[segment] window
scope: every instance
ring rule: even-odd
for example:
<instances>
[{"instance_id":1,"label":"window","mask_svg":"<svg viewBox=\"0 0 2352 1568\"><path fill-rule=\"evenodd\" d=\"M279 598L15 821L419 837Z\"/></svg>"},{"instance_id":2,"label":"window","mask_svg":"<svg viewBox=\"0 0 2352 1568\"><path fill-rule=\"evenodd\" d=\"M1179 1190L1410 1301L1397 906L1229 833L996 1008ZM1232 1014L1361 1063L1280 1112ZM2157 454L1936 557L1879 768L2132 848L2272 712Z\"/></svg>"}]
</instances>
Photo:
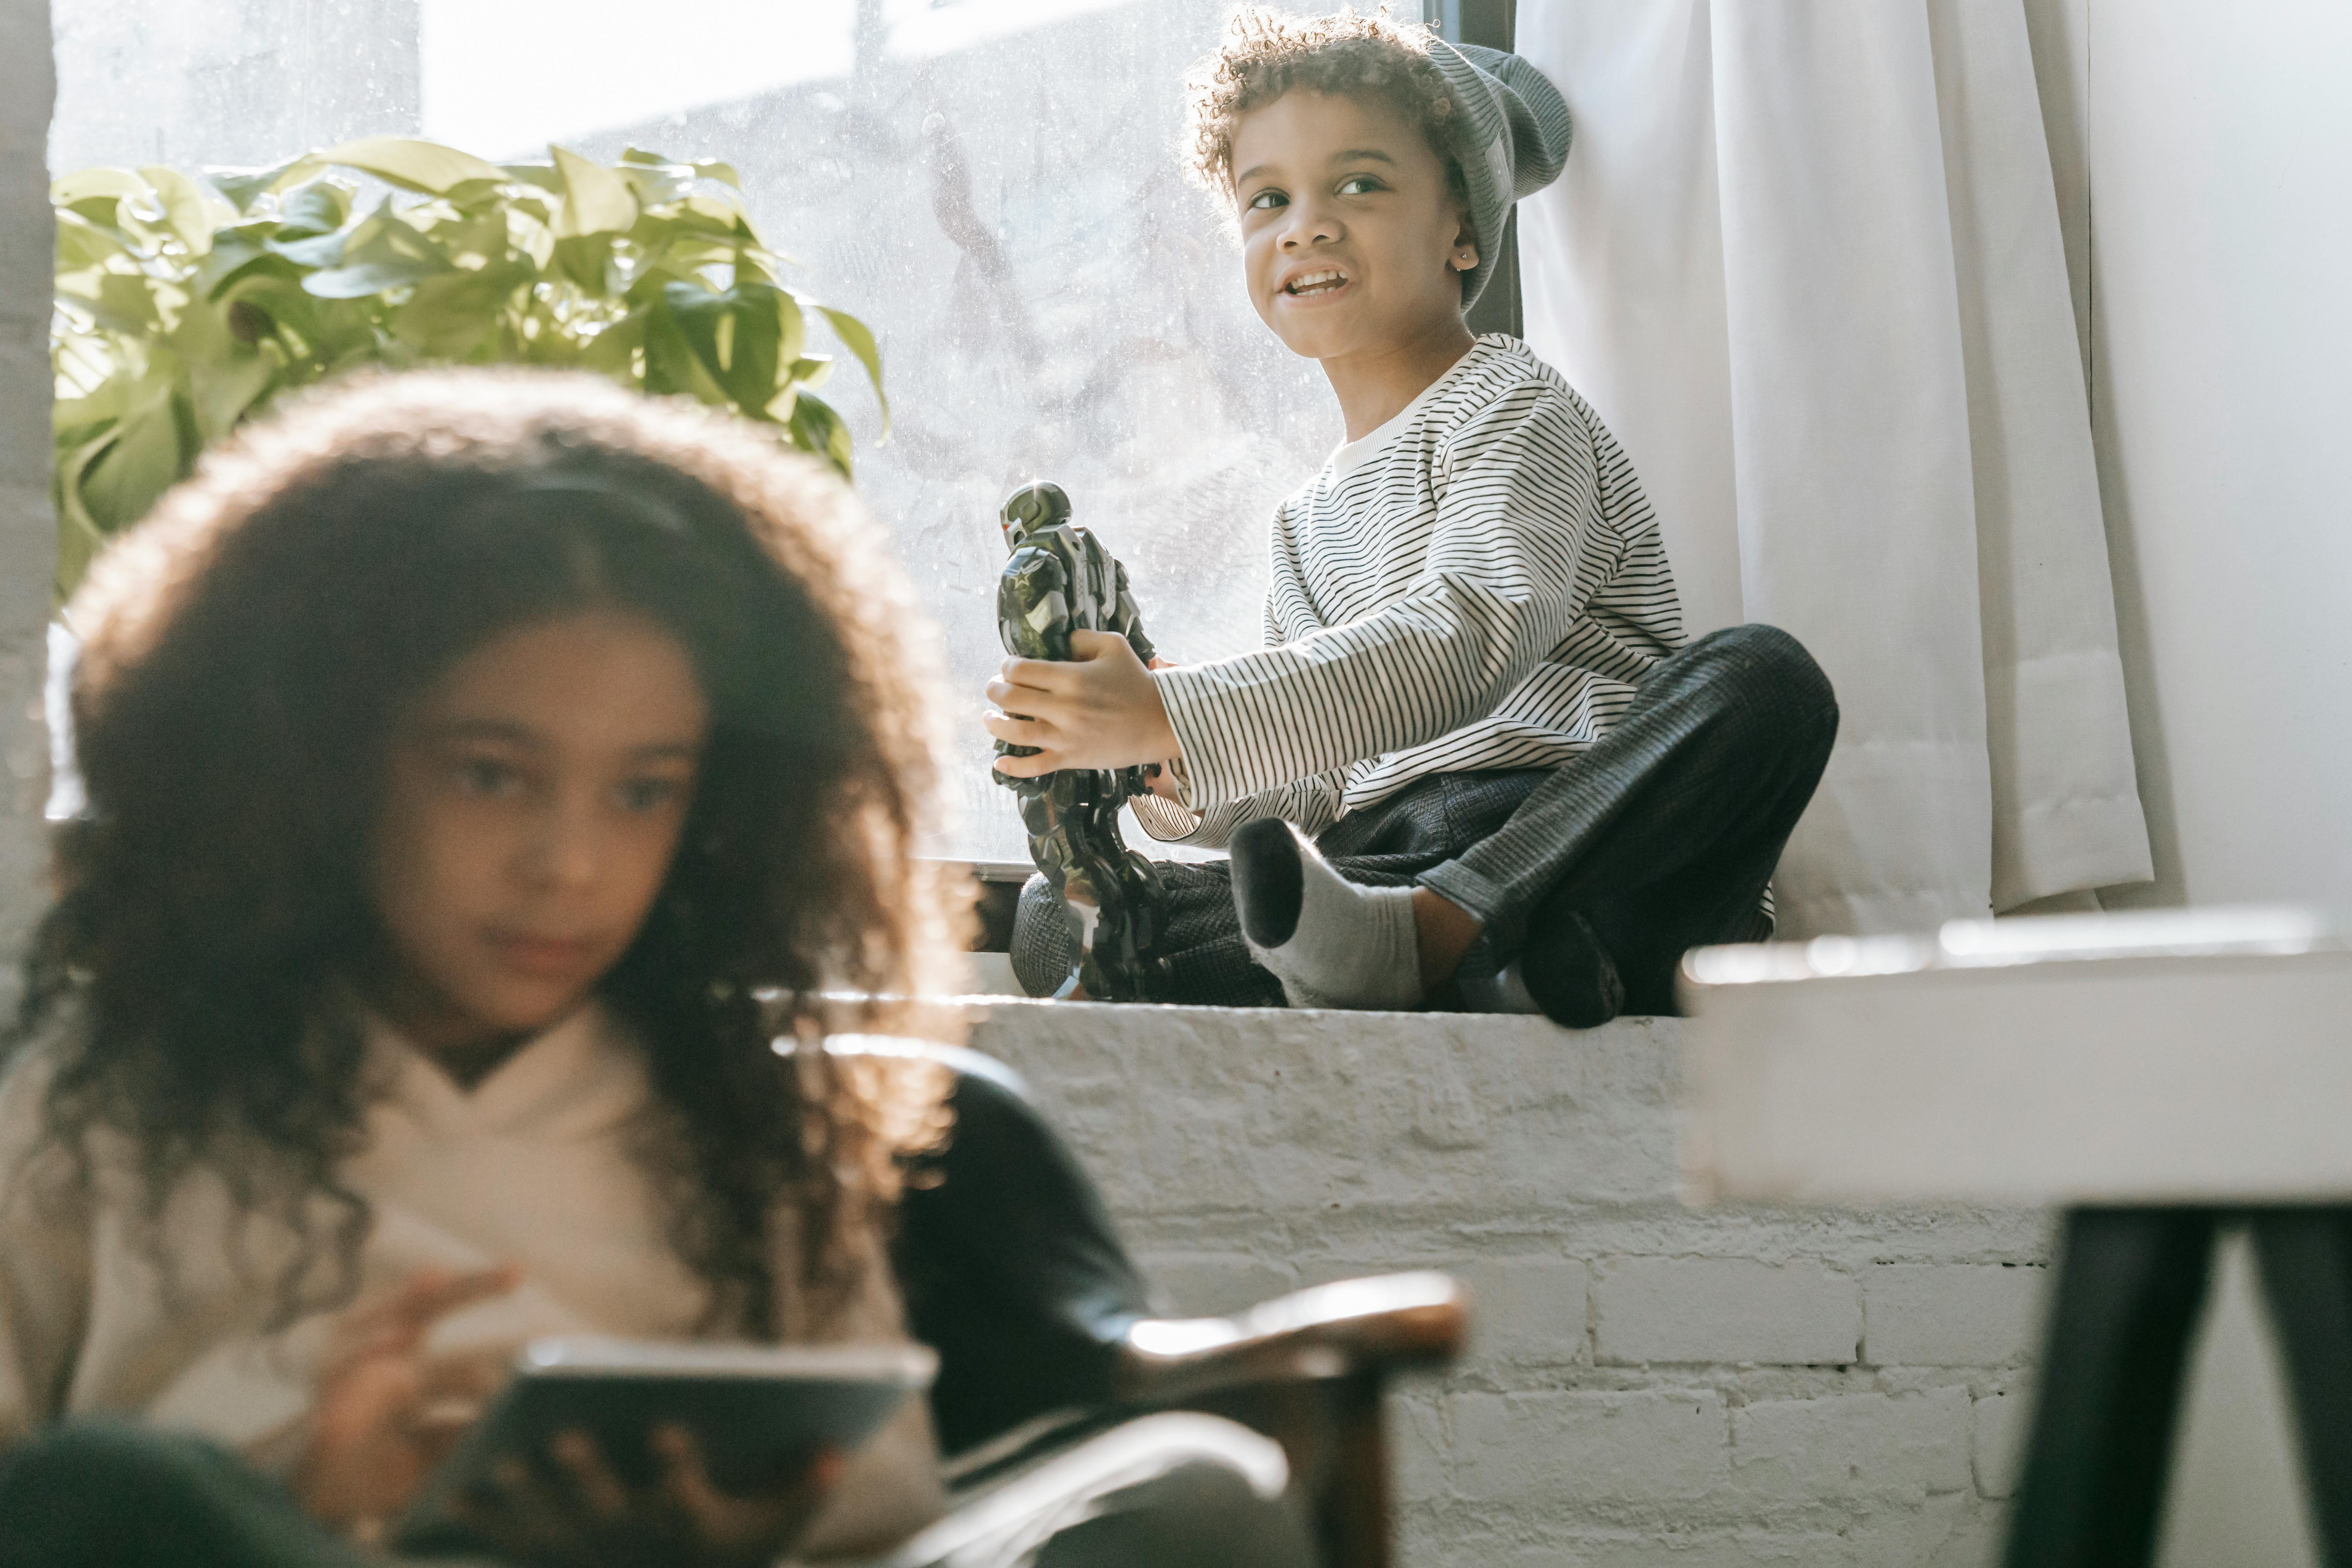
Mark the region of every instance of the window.
<instances>
[{"instance_id":1,"label":"window","mask_svg":"<svg viewBox=\"0 0 2352 1568\"><path fill-rule=\"evenodd\" d=\"M1238 261L1210 204L1181 181L1177 162L1181 75L1214 41L1230 0L718 0L667 14L611 0L578 0L557 28L531 0L55 0L61 86L52 161L60 171L93 163L257 164L362 134L421 133L496 159L539 155L547 139L608 158L630 144L734 163L761 230L801 262L794 285L866 318L880 337L897 428L876 448L877 411L855 374L827 388L859 434L858 487L892 535L943 640L958 730L949 766L961 810L937 849L987 859L1026 859L1010 795L989 783L980 688L999 659L992 589L1003 552L992 518L1003 494L1031 477L1055 479L1130 569L1152 636L1171 658L1206 657L1256 643L1267 517L1274 503L1318 465L1341 434L1320 375L1266 334L1240 290Z\"/></svg>"}]
</instances>

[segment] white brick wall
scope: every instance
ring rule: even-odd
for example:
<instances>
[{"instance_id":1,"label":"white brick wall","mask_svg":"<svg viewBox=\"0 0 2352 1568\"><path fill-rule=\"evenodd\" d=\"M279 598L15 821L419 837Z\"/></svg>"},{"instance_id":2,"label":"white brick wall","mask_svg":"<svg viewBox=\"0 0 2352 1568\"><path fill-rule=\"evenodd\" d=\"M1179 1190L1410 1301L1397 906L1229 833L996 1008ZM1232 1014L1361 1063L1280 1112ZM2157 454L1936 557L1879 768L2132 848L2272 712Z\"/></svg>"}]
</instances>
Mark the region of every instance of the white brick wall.
<instances>
[{"instance_id":1,"label":"white brick wall","mask_svg":"<svg viewBox=\"0 0 2352 1568\"><path fill-rule=\"evenodd\" d=\"M1965 1208L1867 1213L1687 1208L1678 1199L1674 1137L1676 1025L1637 1019L1578 1035L1530 1019L1267 1013L1008 1003L977 1024L972 1043L1020 1068L1099 1181L1125 1232L1178 1310L1224 1311L1298 1285L1393 1268L1444 1267L1469 1279L1481 1302L1471 1352L1448 1375L1406 1384L1393 1406L1408 1568L1703 1568L1751 1563L1982 1565L1996 1560L2037 1332L2048 1233L2042 1215Z\"/></svg>"},{"instance_id":2,"label":"white brick wall","mask_svg":"<svg viewBox=\"0 0 2352 1568\"><path fill-rule=\"evenodd\" d=\"M1843 1365L1857 1362L1863 1326L1861 1292L1854 1276L1809 1259L1769 1264L1744 1258L1640 1257L1608 1259L1601 1264L1591 1299L1596 1360L1603 1364L1728 1362Z\"/></svg>"}]
</instances>

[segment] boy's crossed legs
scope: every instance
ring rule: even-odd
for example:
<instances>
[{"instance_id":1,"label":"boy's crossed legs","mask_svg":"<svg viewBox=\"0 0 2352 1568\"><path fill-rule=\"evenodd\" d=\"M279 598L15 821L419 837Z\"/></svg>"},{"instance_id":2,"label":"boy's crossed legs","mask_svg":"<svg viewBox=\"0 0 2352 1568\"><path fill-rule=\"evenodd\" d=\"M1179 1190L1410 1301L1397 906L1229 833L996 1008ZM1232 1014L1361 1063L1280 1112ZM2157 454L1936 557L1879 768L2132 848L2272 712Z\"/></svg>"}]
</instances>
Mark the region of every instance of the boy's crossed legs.
<instances>
[{"instance_id":1,"label":"boy's crossed legs","mask_svg":"<svg viewBox=\"0 0 2352 1568\"><path fill-rule=\"evenodd\" d=\"M1157 1000L1221 1005L1461 1005L1463 994L1489 999L1507 973L1553 1018L1583 1027L1619 1011L1671 1012L1675 963L1688 947L1768 935L1759 902L1786 840L1816 786L1836 731L1837 709L1828 681L1795 638L1769 626L1746 625L1706 637L1650 671L1614 729L1591 750L1557 768L1434 775L1331 826L1308 847L1284 824L1252 825L1236 837L1234 863L1168 864L1170 972ZM1017 968L1050 970L1057 924L1033 884L1013 945Z\"/></svg>"},{"instance_id":2,"label":"boy's crossed legs","mask_svg":"<svg viewBox=\"0 0 2352 1568\"><path fill-rule=\"evenodd\" d=\"M1672 1012L1675 968L1684 951L1707 942L1759 939L1769 931L1759 906L1785 842L1816 786L1835 734L1838 710L1827 679L1796 639L1769 626L1742 626L1710 635L1654 668L1612 731L1581 756L1544 773L1498 828L1414 878L1412 889L1352 888L1294 836L1255 826L1235 846L1236 900L1257 956L1294 991L1346 1005L1396 999L1400 974L1428 996L1450 981L1474 997L1512 972L1541 1010L1560 1022L1589 1026L1621 1011ZM1410 964L1396 962L1394 933L1408 928ZM1280 946L1264 943L1296 925Z\"/></svg>"}]
</instances>

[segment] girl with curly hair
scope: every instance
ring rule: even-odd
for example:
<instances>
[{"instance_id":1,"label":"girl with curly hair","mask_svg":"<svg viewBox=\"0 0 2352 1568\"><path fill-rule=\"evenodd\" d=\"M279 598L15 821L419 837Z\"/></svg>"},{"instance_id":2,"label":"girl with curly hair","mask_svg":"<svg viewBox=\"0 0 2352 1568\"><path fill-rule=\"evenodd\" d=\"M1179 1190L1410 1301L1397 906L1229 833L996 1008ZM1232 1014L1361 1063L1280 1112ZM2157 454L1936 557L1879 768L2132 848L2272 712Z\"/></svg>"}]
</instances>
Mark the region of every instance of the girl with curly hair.
<instances>
[{"instance_id":1,"label":"girl with curly hair","mask_svg":"<svg viewBox=\"0 0 2352 1568\"><path fill-rule=\"evenodd\" d=\"M32 940L0 1102L0 1449L79 1431L59 1474L173 1428L212 1440L192 1463L225 1475L203 1517L113 1519L89 1560L134 1562L139 1541L186 1561L340 1562L404 1505L522 1339L552 1332L794 1341L903 1340L902 1311L880 1240L898 1155L938 1131L939 1070L814 1049L828 1026L888 1032L955 962L951 900L912 848L930 810L931 672L908 646L916 616L881 535L838 481L751 429L583 378L460 371L373 380L323 395L233 439L100 563L66 613L83 641L71 700L89 811L60 842L58 898ZM592 1447L476 1500L481 1532L525 1561L768 1562L814 1517L803 1547L818 1555L900 1539L942 1507L927 1415L913 1405L872 1446L742 1498L712 1490L688 1433L656 1434L667 1473L640 1491L622 1486ZM41 1529L20 1472L5 1530ZM138 1438L60 1424L102 1415L138 1420Z\"/></svg>"}]
</instances>

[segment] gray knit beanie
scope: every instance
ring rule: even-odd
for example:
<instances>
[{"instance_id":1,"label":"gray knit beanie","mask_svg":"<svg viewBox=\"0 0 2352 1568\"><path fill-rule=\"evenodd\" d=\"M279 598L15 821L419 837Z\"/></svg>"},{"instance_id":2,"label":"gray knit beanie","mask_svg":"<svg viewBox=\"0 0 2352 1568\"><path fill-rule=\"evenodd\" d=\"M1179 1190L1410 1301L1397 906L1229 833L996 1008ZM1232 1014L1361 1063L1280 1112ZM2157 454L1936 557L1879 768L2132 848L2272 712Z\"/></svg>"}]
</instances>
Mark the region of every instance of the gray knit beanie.
<instances>
[{"instance_id":1,"label":"gray knit beanie","mask_svg":"<svg viewBox=\"0 0 2352 1568\"><path fill-rule=\"evenodd\" d=\"M1464 308L1478 298L1493 273L1511 205L1551 183L1563 169L1571 139L1571 117L1560 91L1536 68L1515 53L1433 39L1429 53L1461 114L1454 131L1456 155L1468 190L1470 219L1480 258L1475 268L1465 275Z\"/></svg>"}]
</instances>

